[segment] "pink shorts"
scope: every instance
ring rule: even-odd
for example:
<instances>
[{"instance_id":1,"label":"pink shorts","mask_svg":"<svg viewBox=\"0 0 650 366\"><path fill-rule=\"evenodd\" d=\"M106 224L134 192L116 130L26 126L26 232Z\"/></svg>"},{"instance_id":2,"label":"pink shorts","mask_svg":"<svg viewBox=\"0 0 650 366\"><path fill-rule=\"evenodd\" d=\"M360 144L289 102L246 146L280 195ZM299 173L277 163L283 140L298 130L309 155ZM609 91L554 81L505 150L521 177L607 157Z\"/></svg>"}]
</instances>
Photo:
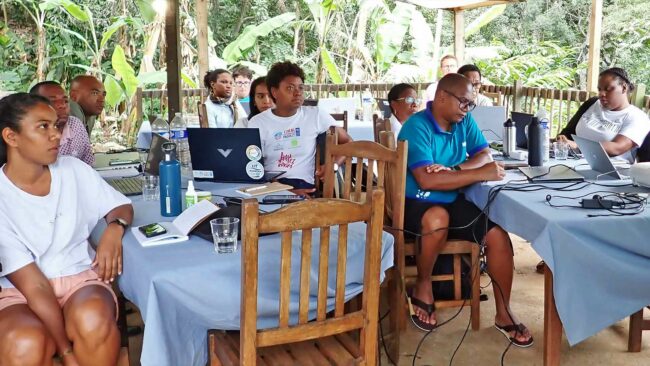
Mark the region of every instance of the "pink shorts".
<instances>
[{"instance_id":1,"label":"pink shorts","mask_svg":"<svg viewBox=\"0 0 650 366\"><path fill-rule=\"evenodd\" d=\"M118 305L117 298L110 285L103 282L98 279L98 275L94 271L90 269L74 275L60 277L49 280L55 295L62 309L70 297L77 291L83 287L95 285L100 286L107 289L111 294L115 303L116 315L116 320L118 316ZM18 304L27 304L27 300L20 291L15 288L3 288L0 292L0 311L10 306Z\"/></svg>"}]
</instances>

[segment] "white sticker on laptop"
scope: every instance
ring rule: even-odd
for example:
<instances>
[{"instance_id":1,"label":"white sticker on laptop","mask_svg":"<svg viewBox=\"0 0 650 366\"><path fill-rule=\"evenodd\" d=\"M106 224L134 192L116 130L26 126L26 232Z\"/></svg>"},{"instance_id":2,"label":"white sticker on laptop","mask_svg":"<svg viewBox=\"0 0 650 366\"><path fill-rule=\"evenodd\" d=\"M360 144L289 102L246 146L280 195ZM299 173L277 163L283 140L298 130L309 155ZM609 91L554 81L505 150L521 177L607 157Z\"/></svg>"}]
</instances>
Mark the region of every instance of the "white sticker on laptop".
<instances>
[{"instance_id":1,"label":"white sticker on laptop","mask_svg":"<svg viewBox=\"0 0 650 366\"><path fill-rule=\"evenodd\" d=\"M246 155L249 160L254 161L258 161L261 159L262 155L261 149L258 146L254 145L249 145L246 149Z\"/></svg>"},{"instance_id":2,"label":"white sticker on laptop","mask_svg":"<svg viewBox=\"0 0 650 366\"><path fill-rule=\"evenodd\" d=\"M264 168L262 164L256 161L250 161L246 166L246 172L249 177L256 180L261 179L264 175Z\"/></svg>"},{"instance_id":3,"label":"white sticker on laptop","mask_svg":"<svg viewBox=\"0 0 650 366\"><path fill-rule=\"evenodd\" d=\"M213 171L209 170L193 170L193 176L194 178L205 179L214 179L214 176Z\"/></svg>"}]
</instances>

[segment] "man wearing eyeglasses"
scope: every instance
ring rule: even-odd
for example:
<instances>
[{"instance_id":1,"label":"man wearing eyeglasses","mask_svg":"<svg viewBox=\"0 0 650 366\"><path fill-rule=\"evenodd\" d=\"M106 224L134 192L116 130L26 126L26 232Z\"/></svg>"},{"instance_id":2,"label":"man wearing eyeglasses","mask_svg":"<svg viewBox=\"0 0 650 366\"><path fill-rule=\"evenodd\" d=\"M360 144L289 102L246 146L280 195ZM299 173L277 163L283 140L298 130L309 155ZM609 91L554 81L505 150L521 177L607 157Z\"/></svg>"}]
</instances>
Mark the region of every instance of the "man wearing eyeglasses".
<instances>
[{"instance_id":1,"label":"man wearing eyeglasses","mask_svg":"<svg viewBox=\"0 0 650 366\"><path fill-rule=\"evenodd\" d=\"M446 76L447 74L456 72L458 63L457 58L453 55L449 54L442 57L440 61L440 68L442 77ZM428 86L425 92L427 102L433 100L435 95L438 82L434 82Z\"/></svg>"},{"instance_id":2,"label":"man wearing eyeglasses","mask_svg":"<svg viewBox=\"0 0 650 366\"><path fill-rule=\"evenodd\" d=\"M474 89L473 96L473 100L477 106L493 106L493 101L489 98L481 94L480 91L482 84L482 77L480 69L476 65L472 64L467 64L462 66L458 69L457 73L462 75L469 79L472 84Z\"/></svg>"},{"instance_id":3,"label":"man wearing eyeglasses","mask_svg":"<svg viewBox=\"0 0 650 366\"><path fill-rule=\"evenodd\" d=\"M418 278L410 298L416 314L410 317L415 326L425 331L433 329L437 324L430 276L439 253L448 239L461 239L485 245L489 274L498 288L495 292L496 313L495 325L515 346L526 347L532 345L533 339L526 327L520 323L510 309L509 304L513 275L513 252L508 234L493 222L474 204L466 200L460 189L480 181L500 181L506 175L502 166L492 161L487 142L470 113L475 107L473 100L473 87L470 81L462 75L453 73L445 76L440 81L433 101L427 103L426 109L411 116L402 127L398 139L408 141L408 165L406 181L405 230L421 235L419 249L416 259Z\"/></svg>"},{"instance_id":4,"label":"man wearing eyeglasses","mask_svg":"<svg viewBox=\"0 0 650 366\"><path fill-rule=\"evenodd\" d=\"M101 81L90 75L77 75L71 82L69 94L71 99L69 103L70 109L70 115L79 119L83 122L89 136L95 124L96 119L103 111L105 103L106 92Z\"/></svg>"}]
</instances>

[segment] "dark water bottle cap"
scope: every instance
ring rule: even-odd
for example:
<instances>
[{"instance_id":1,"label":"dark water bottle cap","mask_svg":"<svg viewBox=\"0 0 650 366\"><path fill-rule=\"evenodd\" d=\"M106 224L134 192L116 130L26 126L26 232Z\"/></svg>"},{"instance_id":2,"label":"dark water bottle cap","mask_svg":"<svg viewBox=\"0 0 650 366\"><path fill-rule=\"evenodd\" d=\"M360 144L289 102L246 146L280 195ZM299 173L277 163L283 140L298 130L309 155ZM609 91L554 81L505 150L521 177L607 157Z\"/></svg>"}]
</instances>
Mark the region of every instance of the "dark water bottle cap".
<instances>
[{"instance_id":1,"label":"dark water bottle cap","mask_svg":"<svg viewBox=\"0 0 650 366\"><path fill-rule=\"evenodd\" d=\"M515 125L511 118L509 118L505 121L504 126L505 127L514 127Z\"/></svg>"}]
</instances>

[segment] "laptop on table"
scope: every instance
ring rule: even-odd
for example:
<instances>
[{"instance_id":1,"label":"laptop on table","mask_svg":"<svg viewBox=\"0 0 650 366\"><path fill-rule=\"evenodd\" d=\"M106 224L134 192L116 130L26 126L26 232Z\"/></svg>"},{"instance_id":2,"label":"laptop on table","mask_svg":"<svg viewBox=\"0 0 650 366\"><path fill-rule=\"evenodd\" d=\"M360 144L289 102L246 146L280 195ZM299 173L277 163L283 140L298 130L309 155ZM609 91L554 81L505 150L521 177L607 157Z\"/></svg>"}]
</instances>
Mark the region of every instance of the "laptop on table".
<instances>
[{"instance_id":1,"label":"laptop on table","mask_svg":"<svg viewBox=\"0 0 650 366\"><path fill-rule=\"evenodd\" d=\"M576 142L581 152L588 163L592 171L586 171L582 172L588 179L601 180L614 180L629 179L629 167L615 167L600 142L572 135L573 140Z\"/></svg>"},{"instance_id":2,"label":"laptop on table","mask_svg":"<svg viewBox=\"0 0 650 366\"><path fill-rule=\"evenodd\" d=\"M504 106L478 106L470 112L487 141L502 141L503 127L506 120L506 110Z\"/></svg>"},{"instance_id":3,"label":"laptop on table","mask_svg":"<svg viewBox=\"0 0 650 366\"><path fill-rule=\"evenodd\" d=\"M570 167L560 164L559 165L549 166L523 167L518 168L531 182L536 183L568 182L573 182L584 181L584 176L578 173Z\"/></svg>"},{"instance_id":4,"label":"laptop on table","mask_svg":"<svg viewBox=\"0 0 650 366\"><path fill-rule=\"evenodd\" d=\"M188 128L188 135L194 179L198 181L228 182L237 183L259 183L268 182L282 175L285 172L264 172L260 136L258 128Z\"/></svg>"}]
</instances>

